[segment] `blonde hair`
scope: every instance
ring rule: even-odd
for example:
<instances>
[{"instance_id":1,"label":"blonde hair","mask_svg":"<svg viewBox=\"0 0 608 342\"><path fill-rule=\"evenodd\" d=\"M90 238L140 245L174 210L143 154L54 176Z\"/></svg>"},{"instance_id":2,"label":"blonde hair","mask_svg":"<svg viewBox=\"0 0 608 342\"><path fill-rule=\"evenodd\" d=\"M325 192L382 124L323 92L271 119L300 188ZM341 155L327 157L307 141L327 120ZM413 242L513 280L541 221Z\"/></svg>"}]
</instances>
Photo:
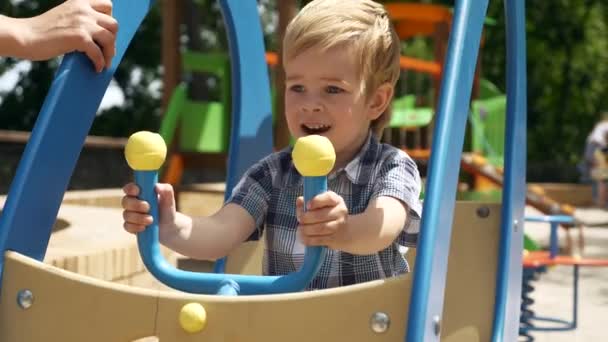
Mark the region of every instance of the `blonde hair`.
<instances>
[{"instance_id":1,"label":"blonde hair","mask_svg":"<svg viewBox=\"0 0 608 342\"><path fill-rule=\"evenodd\" d=\"M387 12L381 4L370 0L314 0L303 8L287 27L283 43L283 60L290 60L306 50L314 47L324 50L343 45L349 47L359 59L360 65L361 93L367 98L383 84L387 83L394 87L399 77L400 69L399 65L400 49L399 39L391 23ZM371 129L379 137L391 118L389 109L371 123Z\"/></svg>"}]
</instances>

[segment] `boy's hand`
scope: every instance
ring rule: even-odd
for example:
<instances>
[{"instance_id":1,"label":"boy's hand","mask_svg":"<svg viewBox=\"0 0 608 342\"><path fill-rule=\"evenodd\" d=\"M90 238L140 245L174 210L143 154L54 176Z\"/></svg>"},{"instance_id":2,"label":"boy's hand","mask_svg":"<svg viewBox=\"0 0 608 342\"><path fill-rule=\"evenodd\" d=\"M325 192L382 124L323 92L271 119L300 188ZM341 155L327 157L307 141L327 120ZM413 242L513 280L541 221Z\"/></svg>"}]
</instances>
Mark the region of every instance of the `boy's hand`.
<instances>
[{"instance_id":1,"label":"boy's hand","mask_svg":"<svg viewBox=\"0 0 608 342\"><path fill-rule=\"evenodd\" d=\"M97 72L111 66L111 60L116 53L115 42L118 29L118 23L112 16L112 2L108 0L68 0L60 5L40 15L26 20L21 31L24 47L20 57L35 60L46 60L73 51L79 51L84 53L91 59Z\"/></svg>"},{"instance_id":2,"label":"boy's hand","mask_svg":"<svg viewBox=\"0 0 608 342\"><path fill-rule=\"evenodd\" d=\"M137 198L140 192L139 187L133 183L129 183L122 188L125 195L122 200L124 226L125 230L131 233L137 233L142 231L153 222L153 218L149 213L150 207L149 203L141 200ZM164 184L158 183L155 189L158 195L159 221L159 230L166 229L174 225L176 214L176 208L173 187L169 184Z\"/></svg>"},{"instance_id":3,"label":"boy's hand","mask_svg":"<svg viewBox=\"0 0 608 342\"><path fill-rule=\"evenodd\" d=\"M302 243L308 246L326 246L333 249L337 249L347 238L346 230L348 215L348 210L342 197L331 191L327 191L314 197L309 202L305 212L303 197L299 197L296 202L296 210L299 223L298 230Z\"/></svg>"}]
</instances>

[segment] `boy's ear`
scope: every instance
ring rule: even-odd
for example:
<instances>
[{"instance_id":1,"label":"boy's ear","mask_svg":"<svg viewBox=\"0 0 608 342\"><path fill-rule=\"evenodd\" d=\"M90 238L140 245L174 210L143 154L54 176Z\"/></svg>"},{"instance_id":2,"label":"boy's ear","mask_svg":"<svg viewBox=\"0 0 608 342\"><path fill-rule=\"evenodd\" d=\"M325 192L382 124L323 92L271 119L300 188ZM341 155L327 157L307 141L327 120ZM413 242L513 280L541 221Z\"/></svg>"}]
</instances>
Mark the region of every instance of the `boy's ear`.
<instances>
[{"instance_id":1,"label":"boy's ear","mask_svg":"<svg viewBox=\"0 0 608 342\"><path fill-rule=\"evenodd\" d=\"M385 112L390 103L393 96L394 91L394 87L388 83L382 83L376 90L372 95L369 100L368 104L369 110L370 120L374 120L378 118L381 114Z\"/></svg>"}]
</instances>

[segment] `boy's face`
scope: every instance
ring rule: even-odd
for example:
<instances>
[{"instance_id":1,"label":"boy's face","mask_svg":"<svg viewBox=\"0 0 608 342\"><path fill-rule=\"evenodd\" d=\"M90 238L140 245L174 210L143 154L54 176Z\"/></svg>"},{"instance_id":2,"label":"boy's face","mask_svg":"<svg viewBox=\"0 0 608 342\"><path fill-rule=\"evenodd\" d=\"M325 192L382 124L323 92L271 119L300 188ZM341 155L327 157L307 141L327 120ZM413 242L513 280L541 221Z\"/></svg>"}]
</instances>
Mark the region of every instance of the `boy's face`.
<instances>
[{"instance_id":1,"label":"boy's face","mask_svg":"<svg viewBox=\"0 0 608 342\"><path fill-rule=\"evenodd\" d=\"M389 94L374 94L367 99L361 92L361 81L359 77L359 68L353 53L346 47L328 49L325 53L315 48L311 48L291 59L284 61L286 76L285 101L285 113L290 133L297 138L312 134L322 135L330 139L336 151L336 168L345 166L357 153L367 137L371 121L380 116L386 107L392 93L392 87Z\"/></svg>"}]
</instances>

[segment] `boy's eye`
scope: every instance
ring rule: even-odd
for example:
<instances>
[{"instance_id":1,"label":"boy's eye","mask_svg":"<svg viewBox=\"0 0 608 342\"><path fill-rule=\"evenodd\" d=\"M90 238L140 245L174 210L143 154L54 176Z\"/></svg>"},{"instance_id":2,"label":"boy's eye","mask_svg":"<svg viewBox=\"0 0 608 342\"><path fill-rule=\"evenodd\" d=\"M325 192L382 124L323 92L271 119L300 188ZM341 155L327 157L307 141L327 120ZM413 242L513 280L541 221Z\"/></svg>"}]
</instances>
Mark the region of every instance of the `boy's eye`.
<instances>
[{"instance_id":1,"label":"boy's eye","mask_svg":"<svg viewBox=\"0 0 608 342\"><path fill-rule=\"evenodd\" d=\"M325 90L327 93L332 94L336 94L344 92L344 90L343 89L336 86L327 86Z\"/></svg>"},{"instance_id":2,"label":"boy's eye","mask_svg":"<svg viewBox=\"0 0 608 342\"><path fill-rule=\"evenodd\" d=\"M300 85L293 85L289 87L289 90L295 92L299 93L304 91L304 86Z\"/></svg>"}]
</instances>

